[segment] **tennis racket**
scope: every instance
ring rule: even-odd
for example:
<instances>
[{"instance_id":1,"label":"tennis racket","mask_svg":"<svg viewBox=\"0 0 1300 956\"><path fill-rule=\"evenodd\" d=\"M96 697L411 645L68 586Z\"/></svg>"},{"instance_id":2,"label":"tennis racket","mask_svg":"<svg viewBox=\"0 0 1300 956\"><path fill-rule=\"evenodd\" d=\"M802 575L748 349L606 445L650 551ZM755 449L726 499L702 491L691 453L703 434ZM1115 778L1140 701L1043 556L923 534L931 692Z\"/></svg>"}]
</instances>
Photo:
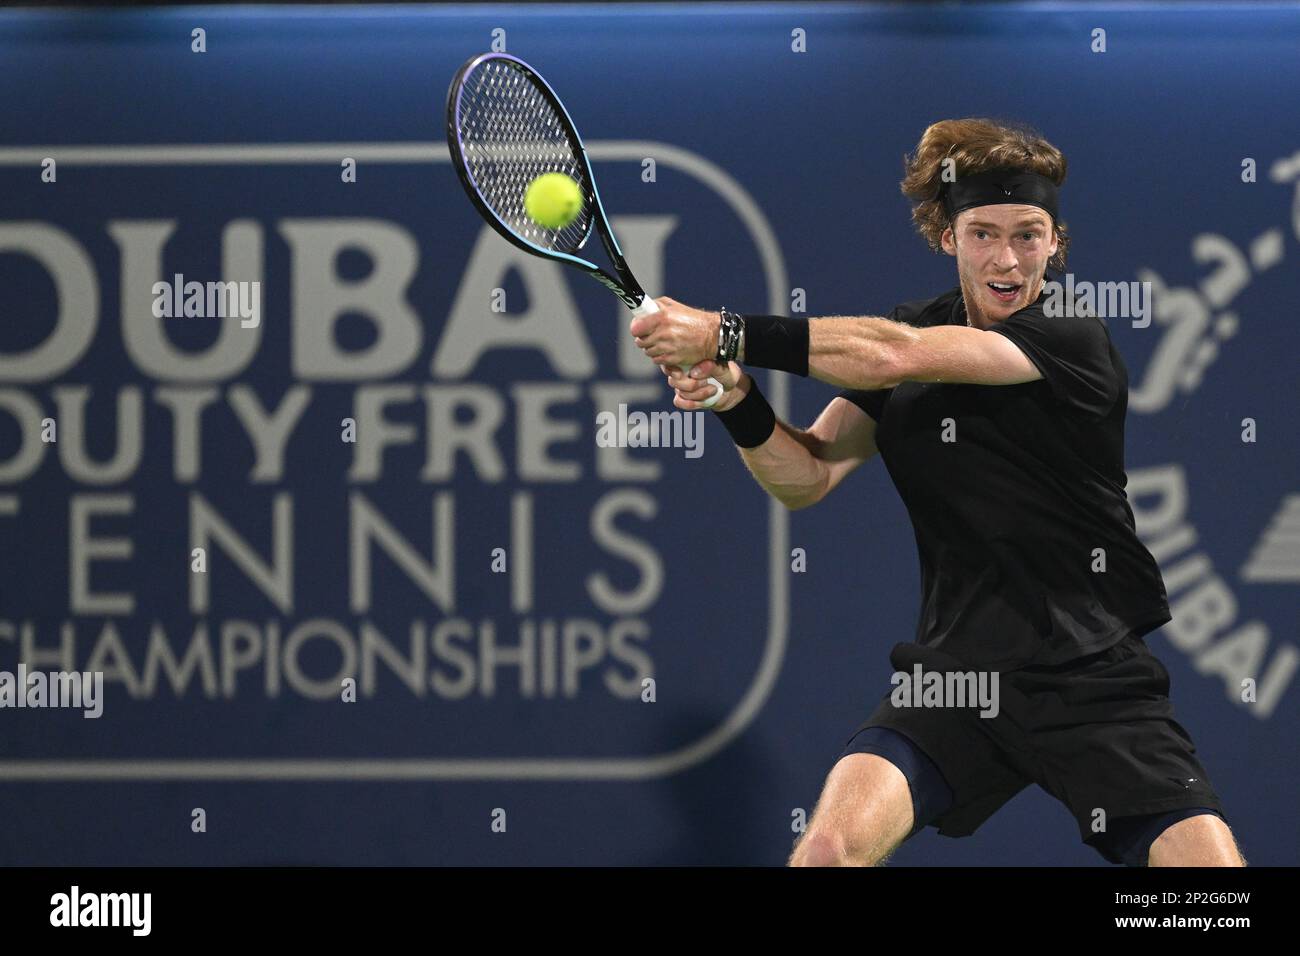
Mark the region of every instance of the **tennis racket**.
<instances>
[{"instance_id":1,"label":"tennis racket","mask_svg":"<svg viewBox=\"0 0 1300 956\"><path fill-rule=\"evenodd\" d=\"M526 62L504 53L487 53L470 58L453 77L447 100L447 139L453 165L470 199L485 220L509 242L528 253L576 267L606 286L632 310L634 318L661 310L641 288L625 260L601 204L585 148L564 106L547 82ZM584 203L577 218L558 230L536 224L524 211L525 190L536 177L549 172L563 173L577 183ZM609 272L577 254L586 245L594 226L613 265ZM707 379L717 390L699 404L710 408L722 395L722 385L713 377Z\"/></svg>"}]
</instances>

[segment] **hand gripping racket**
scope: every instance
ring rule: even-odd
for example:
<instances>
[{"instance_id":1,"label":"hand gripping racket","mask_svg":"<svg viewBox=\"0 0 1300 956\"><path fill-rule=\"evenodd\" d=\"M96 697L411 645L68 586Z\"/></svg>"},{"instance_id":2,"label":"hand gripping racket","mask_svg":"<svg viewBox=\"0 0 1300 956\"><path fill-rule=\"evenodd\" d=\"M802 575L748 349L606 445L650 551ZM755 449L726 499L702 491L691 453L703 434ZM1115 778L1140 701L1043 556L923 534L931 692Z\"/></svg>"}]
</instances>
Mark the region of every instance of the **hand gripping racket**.
<instances>
[{"instance_id":1,"label":"hand gripping racket","mask_svg":"<svg viewBox=\"0 0 1300 956\"><path fill-rule=\"evenodd\" d=\"M565 108L547 82L523 60L500 52L473 56L456 73L449 90L447 104L447 139L453 165L470 199L485 220L509 242L528 253L579 268L615 293L637 317L661 310L644 292L625 261L602 207L584 146ZM584 204L576 219L560 229L551 229L535 223L524 210L524 191L535 178L550 171L565 174L578 184ZM612 273L577 255L589 239L594 225L614 267ZM722 385L713 377L707 379L717 390L699 404L710 408L722 395Z\"/></svg>"}]
</instances>

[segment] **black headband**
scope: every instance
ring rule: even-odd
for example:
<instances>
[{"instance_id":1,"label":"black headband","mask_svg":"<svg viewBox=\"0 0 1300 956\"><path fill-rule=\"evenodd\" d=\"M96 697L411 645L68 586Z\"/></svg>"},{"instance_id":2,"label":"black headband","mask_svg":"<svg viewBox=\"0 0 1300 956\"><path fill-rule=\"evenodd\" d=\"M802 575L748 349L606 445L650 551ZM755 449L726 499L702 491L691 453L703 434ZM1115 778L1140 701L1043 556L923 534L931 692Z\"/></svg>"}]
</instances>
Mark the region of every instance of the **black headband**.
<instances>
[{"instance_id":1,"label":"black headband","mask_svg":"<svg viewBox=\"0 0 1300 956\"><path fill-rule=\"evenodd\" d=\"M961 211L972 207L995 204L1023 204L1036 206L1045 210L1055 223L1057 219L1058 187L1051 179L1033 172L1003 168L999 168L961 177L956 182L944 183L939 192L951 224Z\"/></svg>"}]
</instances>

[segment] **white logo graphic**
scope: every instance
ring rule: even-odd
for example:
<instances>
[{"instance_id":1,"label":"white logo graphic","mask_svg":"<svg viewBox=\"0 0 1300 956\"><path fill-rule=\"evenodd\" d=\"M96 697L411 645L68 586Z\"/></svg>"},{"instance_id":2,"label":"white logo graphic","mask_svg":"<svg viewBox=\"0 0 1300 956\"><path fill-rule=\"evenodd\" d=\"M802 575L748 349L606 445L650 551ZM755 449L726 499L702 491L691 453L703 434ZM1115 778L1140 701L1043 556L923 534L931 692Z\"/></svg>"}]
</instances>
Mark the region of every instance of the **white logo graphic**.
<instances>
[{"instance_id":1,"label":"white logo graphic","mask_svg":"<svg viewBox=\"0 0 1300 956\"><path fill-rule=\"evenodd\" d=\"M1216 571L1209 555L1198 547L1198 531L1188 520L1190 493L1184 468L1178 462L1130 470L1127 490L1138 533L1159 566L1169 598L1172 619L1159 632L1189 658L1198 674L1222 678L1226 699L1263 721L1271 717L1300 667L1300 649L1273 636L1266 622L1252 617L1242 621L1243 609L1224 576ZM1250 698L1242 694L1248 680L1255 689Z\"/></svg>"},{"instance_id":2,"label":"white logo graphic","mask_svg":"<svg viewBox=\"0 0 1300 956\"><path fill-rule=\"evenodd\" d=\"M1288 495L1283 502L1252 551L1248 561L1241 571L1241 576L1244 581L1274 583L1300 583L1300 495Z\"/></svg>"},{"instance_id":3,"label":"white logo graphic","mask_svg":"<svg viewBox=\"0 0 1300 956\"><path fill-rule=\"evenodd\" d=\"M1221 344L1235 335L1241 320L1229 307L1257 276L1282 262L1285 252L1283 227L1272 227L1255 236L1244 251L1225 236L1208 232L1194 236L1191 246L1192 257L1197 266L1210 266L1213 270L1195 287L1169 287L1162 277L1148 268L1137 271L1140 281L1152 283L1155 298L1154 319L1167 328L1145 370L1143 380L1130 388L1129 408L1146 414L1161 411L1173 401L1177 392L1189 394L1200 385L1205 371L1218 357ZM1297 183L1292 209L1292 225L1296 237L1300 239L1300 153L1274 163L1269 176L1276 183Z\"/></svg>"},{"instance_id":4,"label":"white logo graphic","mask_svg":"<svg viewBox=\"0 0 1300 956\"><path fill-rule=\"evenodd\" d=\"M1185 654L1198 674L1221 677L1227 699L1263 721L1271 717L1300 667L1300 649L1275 637L1265 622L1255 619L1241 620L1243 609L1224 576L1216 572L1208 554L1195 549L1199 535L1187 516L1190 494L1182 465L1171 463L1129 472L1128 496L1134 508L1137 530L1161 568L1173 618L1160 633ZM1244 250L1219 233L1200 233L1191 240L1194 263L1212 268L1196 287L1170 287L1152 270L1138 270L1139 278L1154 284L1154 320L1165 328L1141 379L1130 387L1129 408L1149 414L1167 409L1178 394L1194 393L1218 355L1221 344L1235 335L1241 322L1230 306L1257 276L1283 261L1285 228L1273 227L1259 232ZM1290 496L1263 534L1240 574L1244 582L1300 581L1300 496ZM1296 183L1291 225L1300 239L1300 152L1274 163L1269 174L1274 183ZM1143 504L1142 497L1154 498L1154 507Z\"/></svg>"},{"instance_id":5,"label":"white logo graphic","mask_svg":"<svg viewBox=\"0 0 1300 956\"><path fill-rule=\"evenodd\" d=\"M421 401L414 383L374 384L408 369L423 345L423 324L400 293L419 262L418 244L399 221L312 218L281 220L277 227L291 247L290 370L298 386L285 395L283 428L248 428L273 416L256 408L244 426L257 448L281 448L311 397L306 380L352 383L361 425L350 480L371 482L381 476L384 446L416 443L417 433L385 419L386 405ZM264 780L599 779L637 780L671 775L709 759L741 734L763 708L781 670L788 633L788 516L774 500L767 509L766 626L746 688L715 725L670 751L601 757L550 755L499 757L236 757L0 760L0 779L260 779ZM130 646L143 649L145 666L121 667L118 679L135 699L151 700L169 680L173 689L212 697L235 686L218 687L218 675L247 669L243 662L223 672L208 652L246 638L259 665L285 678L256 683L268 696L288 692L319 699L339 694L339 680L313 678L293 660L307 640L341 647L339 674L387 638L375 631L368 640L329 618L297 622L284 640L233 619L172 633L157 622ZM238 376L259 350L261 326L238 331L234 315L222 320L222 337L204 353L189 354L170 343L146 295L160 274L165 246L177 224L170 220L111 220L108 229L123 251L121 264L122 282L121 324L129 360L148 377L204 382ZM76 238L39 221L0 230L0 244L20 248L46 264L65 292L50 341L19 354L0 354L0 380L38 383L59 377L89 350L98 319L99 290L94 264ZM133 167L336 163L340 155L371 163L442 165L450 159L445 143L407 143L91 146L61 149L60 165ZM424 388L425 415L442 414L461 393L472 407L501 407L491 389L463 383L487 343L520 341L519 324L491 323L470 292L494 286L511 251L483 225L430 362L434 377L448 382ZM543 313L535 305L524 321L528 335L539 329L569 331L580 348L552 336L537 343L554 361L561 383L515 383L510 399L529 418L520 432L527 438L554 434L544 402L561 403L599 373L586 329L557 264L518 262L539 292L564 305ZM592 160L639 163L646 156L679 170L716 195L740 221L756 251L772 312L780 311L789 281L776 236L755 199L722 169L699 155L662 142L587 143ZM293 489L287 487L273 502L274 559L261 561L200 496L191 499L191 524L205 543L222 541L246 575L285 615L293 613ZM627 391L653 389L655 373L620 324L605 329L620 344L615 378L589 384L597 408L613 408ZM223 281L261 281L262 224L238 219L223 232ZM630 216L617 227L630 246L649 245L635 260L648 290L663 285L662 262L654 247L676 223L672 216ZM403 550L401 568L447 616L456 609L450 558L439 550L431 561ZM330 333L332 319L360 301L365 315L380 318L381 337L362 354L342 351ZM619 489L593 503L595 544L606 551L608 516L620 508L653 514L654 500L647 491ZM348 497L349 514L363 541L401 548L383 515L359 490ZM545 457L543 442L525 441L520 452L520 481L577 481L580 475ZM133 594L81 593L69 614L87 617L134 614ZM365 281L343 281L333 267L333 251L343 245L378 250ZM122 482L139 466L141 428L122 432L137 444L112 463L122 474L80 469L79 482ZM490 681L437 681L436 675L414 693L449 700L495 692ZM171 314L187 309L208 311L207 286L179 282L170 287ZM351 609L360 614L370 607L369 543L360 546ZM37 639L35 626L0 619L0 641L17 641L22 662ZM205 615L211 590L206 574L192 574L189 604ZM91 638L90 655L123 642L111 617ZM549 622L520 619L521 640L546 644ZM586 586L604 606L626 599L595 574ZM789 387L784 376L772 376L770 400L777 414L785 416ZM135 500L126 494L105 503L77 506L131 514ZM0 167L29 163L27 149L2 148ZM176 466L177 488L203 473L196 460ZM628 462L600 446L597 468L626 469ZM428 481L455 467L455 456L435 460L431 452ZM449 514L434 521L436 544L453 539ZM95 542L87 532L73 543L77 560L86 562ZM512 614L532 613L532 591L521 587ZM46 446L33 439L22 466L35 469ZM450 512L453 492L440 492L431 506ZM511 520L524 524L530 512L515 500ZM243 402L245 382L231 384L232 401ZM496 634L476 624L480 649ZM542 695L552 695L554 681L542 672ZM647 587L634 600L649 602L657 595ZM12 510L12 496L0 496L0 509ZM192 666L168 668L167 661L197 662ZM477 470L481 459L459 459ZM279 465L266 480L281 481ZM89 388L69 399L85 402ZM429 427L430 436L455 431ZM190 642L176 655L175 640ZM15 468L6 478L25 481Z\"/></svg>"}]
</instances>

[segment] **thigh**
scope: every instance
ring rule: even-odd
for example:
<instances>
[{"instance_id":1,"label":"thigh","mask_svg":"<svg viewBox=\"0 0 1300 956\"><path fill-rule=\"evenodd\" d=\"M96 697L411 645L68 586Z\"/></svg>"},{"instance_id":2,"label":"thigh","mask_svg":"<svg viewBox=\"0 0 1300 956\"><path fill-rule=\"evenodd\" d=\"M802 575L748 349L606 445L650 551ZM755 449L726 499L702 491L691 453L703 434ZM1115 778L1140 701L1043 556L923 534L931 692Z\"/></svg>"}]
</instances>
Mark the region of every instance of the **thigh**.
<instances>
[{"instance_id":1,"label":"thigh","mask_svg":"<svg viewBox=\"0 0 1300 956\"><path fill-rule=\"evenodd\" d=\"M859 729L846 745L842 756L854 753L875 754L890 762L902 772L908 787L912 808L912 824L909 836L946 813L953 805L954 795L942 773L927 753L902 732L882 726L866 726Z\"/></svg>"},{"instance_id":2,"label":"thigh","mask_svg":"<svg viewBox=\"0 0 1300 956\"><path fill-rule=\"evenodd\" d=\"M1130 867L1167 866L1242 865L1231 833L1223 819L1210 808L1197 807L1119 818L1109 821L1105 832L1097 835L1088 842L1111 862L1121 862Z\"/></svg>"},{"instance_id":3,"label":"thigh","mask_svg":"<svg viewBox=\"0 0 1300 956\"><path fill-rule=\"evenodd\" d=\"M896 765L878 754L849 753L839 759L828 776L805 834L797 843L790 861L792 865L876 865L912 832L912 804L906 777Z\"/></svg>"},{"instance_id":4,"label":"thigh","mask_svg":"<svg viewBox=\"0 0 1300 956\"><path fill-rule=\"evenodd\" d=\"M1182 818L1162 828L1159 836L1150 844L1146 864L1155 867L1244 867L1246 863L1227 824L1221 817L1211 813L1199 813Z\"/></svg>"},{"instance_id":5,"label":"thigh","mask_svg":"<svg viewBox=\"0 0 1300 956\"><path fill-rule=\"evenodd\" d=\"M1224 815L1224 809L1185 729L1176 721L1169 697L1169 674L1138 637L1131 637L1107 651L1080 662L1077 667L1044 672L1022 671L1013 675L1016 694L1023 695L1023 708L1030 716L1029 734L1044 789L1067 805L1076 820L1082 838L1113 862L1129 862L1112 850L1106 835L1116 821L1197 808Z\"/></svg>"},{"instance_id":6,"label":"thigh","mask_svg":"<svg viewBox=\"0 0 1300 956\"><path fill-rule=\"evenodd\" d=\"M885 728L903 735L932 762L951 796L945 809L927 819L917 820L917 826L934 825L943 836L960 837L972 834L989 817L1035 779L1027 745L1019 731L1016 715L1006 707L995 717L985 718L972 708L897 706L887 694L861 728ZM935 650L911 644L899 644L891 654L891 662L898 671L910 672L918 663L926 673L963 669L959 663Z\"/></svg>"}]
</instances>

